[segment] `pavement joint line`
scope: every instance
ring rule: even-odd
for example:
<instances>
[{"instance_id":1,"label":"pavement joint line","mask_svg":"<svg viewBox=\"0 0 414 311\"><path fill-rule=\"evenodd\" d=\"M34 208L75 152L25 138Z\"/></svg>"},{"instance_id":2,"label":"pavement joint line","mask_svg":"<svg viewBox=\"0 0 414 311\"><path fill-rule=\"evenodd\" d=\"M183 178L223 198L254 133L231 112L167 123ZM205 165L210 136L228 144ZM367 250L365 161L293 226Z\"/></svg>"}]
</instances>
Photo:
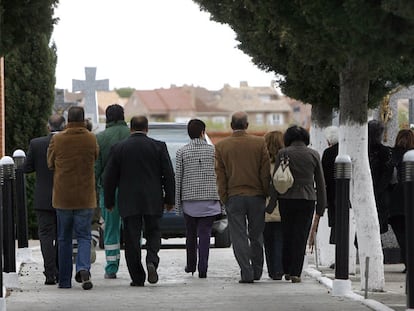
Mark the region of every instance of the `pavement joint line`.
<instances>
[{"instance_id":1,"label":"pavement joint line","mask_svg":"<svg viewBox=\"0 0 414 311\"><path fill-rule=\"evenodd\" d=\"M394 309L392 309L385 305L375 300L371 299L366 299L362 296L353 292L350 293L343 296L347 298L356 301L358 301L375 311L394 311ZM332 291L332 287L333 281L329 278L322 276L322 273L314 268L311 267L307 267L309 268L303 270L307 275L315 279L320 283Z\"/></svg>"}]
</instances>

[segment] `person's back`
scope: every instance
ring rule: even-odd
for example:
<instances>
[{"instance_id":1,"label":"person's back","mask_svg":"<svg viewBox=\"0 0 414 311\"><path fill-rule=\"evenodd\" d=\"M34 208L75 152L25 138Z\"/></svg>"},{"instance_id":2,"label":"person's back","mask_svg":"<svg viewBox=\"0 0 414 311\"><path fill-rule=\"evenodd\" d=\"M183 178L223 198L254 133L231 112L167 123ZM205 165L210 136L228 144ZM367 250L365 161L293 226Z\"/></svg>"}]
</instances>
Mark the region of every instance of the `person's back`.
<instances>
[{"instance_id":1,"label":"person's back","mask_svg":"<svg viewBox=\"0 0 414 311\"><path fill-rule=\"evenodd\" d=\"M410 129L401 129L397 135L394 147L392 151L393 164L396 169L396 175L393 181L395 184L390 185L391 192L389 208L388 222L392 228L400 248L401 261L406 265L407 261L406 254L406 232L407 234L406 225L405 198L402 179L403 173L403 159L405 152L414 149L414 132ZM402 271L406 273L406 268Z\"/></svg>"},{"instance_id":2,"label":"person's back","mask_svg":"<svg viewBox=\"0 0 414 311\"><path fill-rule=\"evenodd\" d=\"M95 163L95 174L97 189L99 196L99 205L105 228L103 232L106 262L104 278L108 279L112 279L116 278L119 267L120 255L120 235L121 221L118 208L117 203L111 213L105 209L104 199L103 176L107 162L109 157L109 153L113 145L129 137L130 131L124 119L124 111L122 106L115 104L107 107L106 112L106 129L96 135L100 151L98 158Z\"/></svg>"},{"instance_id":3,"label":"person's back","mask_svg":"<svg viewBox=\"0 0 414 311\"><path fill-rule=\"evenodd\" d=\"M339 149L338 138L338 128L335 126L330 126L325 129L325 134L329 147L324 150L321 161L325 180L326 188L327 203L328 217L328 223L331 228L330 236L329 240L331 244L335 244L335 221L336 199L336 186L334 173L335 169L335 161L338 154Z\"/></svg>"},{"instance_id":4,"label":"person's back","mask_svg":"<svg viewBox=\"0 0 414 311\"><path fill-rule=\"evenodd\" d=\"M175 185L172 164L165 143L147 137L148 127L148 119L144 116L134 116L130 122L131 134L129 138L114 145L111 149L104 176L104 198L106 210L112 211L118 197L118 208L123 221L125 242L125 256L131 280L130 286L144 286L146 275L141 262L141 234L143 229L146 240L146 248L147 252L146 261L149 282L153 284L158 282L157 270L159 263L158 253L161 245L161 237L159 221L164 209L170 210L174 207ZM118 195L115 194L118 189Z\"/></svg>"},{"instance_id":5,"label":"person's back","mask_svg":"<svg viewBox=\"0 0 414 311\"><path fill-rule=\"evenodd\" d=\"M119 169L120 178L118 187L119 195L118 194L120 213L122 217L134 214L161 215L163 203L162 184L162 180L161 176L167 175L165 172L169 166L170 160L163 151L165 144L160 142L145 135L139 134L132 134L127 140L115 145L116 149L116 162L120 164ZM148 192L147 187L157 192Z\"/></svg>"},{"instance_id":6,"label":"person's back","mask_svg":"<svg viewBox=\"0 0 414 311\"><path fill-rule=\"evenodd\" d=\"M57 115L52 115L49 119L48 123L49 135L32 139L30 142L29 149L23 167L24 173L36 173L36 178L34 196L34 209L36 213L38 226L38 231L42 255L44 262L44 274L46 278L45 285L56 285L56 278L58 270L57 265L57 230L56 213L52 205L53 173L47 166L47 151L52 135L64 129L65 123L64 117Z\"/></svg>"},{"instance_id":7,"label":"person's back","mask_svg":"<svg viewBox=\"0 0 414 311\"><path fill-rule=\"evenodd\" d=\"M130 136L130 131L124 119L124 112L123 107L117 104L107 106L106 113L106 126L105 130L101 132L96 135L99 147L99 155L95 165L95 169L97 177L98 186L102 186L102 180L100 179L106 165L109 155L110 150L113 145L125 139Z\"/></svg>"},{"instance_id":8,"label":"person's back","mask_svg":"<svg viewBox=\"0 0 414 311\"><path fill-rule=\"evenodd\" d=\"M269 159L263 137L250 135L243 131L235 131L233 135L222 140L216 143L216 156L219 160L216 165L217 171L226 175L226 186L228 192L226 196L241 195L261 195L265 196L267 193L269 178L269 171L264 168L269 165ZM220 183L224 181L222 178L217 181ZM218 188L225 189L224 185Z\"/></svg>"},{"instance_id":9,"label":"person's back","mask_svg":"<svg viewBox=\"0 0 414 311\"><path fill-rule=\"evenodd\" d=\"M389 215L388 207L390 198L390 194L388 188L392 177L393 169L392 153L390 148L381 143L384 127L383 123L377 120L371 120L368 124L368 153L374 192L379 220L381 234L388 231L388 213Z\"/></svg>"},{"instance_id":10,"label":"person's back","mask_svg":"<svg viewBox=\"0 0 414 311\"><path fill-rule=\"evenodd\" d=\"M57 212L58 221L59 261L59 288L71 288L72 268L72 234L74 233L78 243L78 253L76 257L76 281L82 283L83 289L87 290L93 287L90 277L91 223L94 209L97 205L96 199L94 165L99 150L95 135L86 128L83 108L76 106L70 108L68 112L68 124L66 130L53 136L50 142L47 155L48 167L54 170L53 196L52 203Z\"/></svg>"},{"instance_id":11,"label":"person's back","mask_svg":"<svg viewBox=\"0 0 414 311\"><path fill-rule=\"evenodd\" d=\"M241 111L233 114L231 124L233 135L216 143L216 170L218 190L221 201L225 204L228 217L231 238L233 245L233 250L241 271L240 283L251 283L261 278L263 266L263 241L262 236L264 228L265 200L267 195L270 179L270 160L265 141L262 137L249 136L245 131L248 127L247 114Z\"/></svg>"}]
</instances>

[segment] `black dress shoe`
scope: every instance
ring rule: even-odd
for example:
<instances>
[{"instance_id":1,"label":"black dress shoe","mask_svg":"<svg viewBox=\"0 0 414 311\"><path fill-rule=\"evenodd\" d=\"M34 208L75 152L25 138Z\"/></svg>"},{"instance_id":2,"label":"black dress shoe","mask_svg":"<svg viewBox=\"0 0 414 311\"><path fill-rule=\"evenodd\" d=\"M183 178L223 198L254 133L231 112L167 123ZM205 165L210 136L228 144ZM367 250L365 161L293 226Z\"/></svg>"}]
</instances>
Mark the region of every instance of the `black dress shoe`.
<instances>
[{"instance_id":1,"label":"black dress shoe","mask_svg":"<svg viewBox=\"0 0 414 311\"><path fill-rule=\"evenodd\" d=\"M56 285L57 281L56 283L56 278L54 277L46 277L45 284L46 285Z\"/></svg>"},{"instance_id":2,"label":"black dress shoe","mask_svg":"<svg viewBox=\"0 0 414 311\"><path fill-rule=\"evenodd\" d=\"M195 271L192 271L186 266L185 265L184 271L187 273L192 273L193 276Z\"/></svg>"},{"instance_id":3,"label":"black dress shoe","mask_svg":"<svg viewBox=\"0 0 414 311\"><path fill-rule=\"evenodd\" d=\"M144 283L136 283L132 281L131 283L130 281L130 286L135 287L144 287Z\"/></svg>"},{"instance_id":4,"label":"black dress shoe","mask_svg":"<svg viewBox=\"0 0 414 311\"><path fill-rule=\"evenodd\" d=\"M207 273L205 272L199 272L199 278L207 278Z\"/></svg>"},{"instance_id":5,"label":"black dress shoe","mask_svg":"<svg viewBox=\"0 0 414 311\"><path fill-rule=\"evenodd\" d=\"M244 284L250 284L255 282L252 280L239 280L239 283Z\"/></svg>"},{"instance_id":6,"label":"black dress shoe","mask_svg":"<svg viewBox=\"0 0 414 311\"><path fill-rule=\"evenodd\" d=\"M158 282L158 278L159 278L157 273L155 265L152 263L148 263L147 266L148 277L148 281L149 283L154 284Z\"/></svg>"},{"instance_id":7,"label":"black dress shoe","mask_svg":"<svg viewBox=\"0 0 414 311\"><path fill-rule=\"evenodd\" d=\"M274 280L281 280L283 276L283 273L276 273L273 275L271 275L271 278Z\"/></svg>"}]
</instances>

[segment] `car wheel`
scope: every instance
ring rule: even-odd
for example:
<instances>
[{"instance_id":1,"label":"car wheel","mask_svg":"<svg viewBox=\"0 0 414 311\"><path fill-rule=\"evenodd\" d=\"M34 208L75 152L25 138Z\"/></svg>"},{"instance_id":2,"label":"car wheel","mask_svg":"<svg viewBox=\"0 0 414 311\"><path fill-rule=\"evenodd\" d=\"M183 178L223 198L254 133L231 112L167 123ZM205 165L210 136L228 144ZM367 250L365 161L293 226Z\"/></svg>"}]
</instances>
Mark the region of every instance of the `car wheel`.
<instances>
[{"instance_id":1,"label":"car wheel","mask_svg":"<svg viewBox=\"0 0 414 311\"><path fill-rule=\"evenodd\" d=\"M229 230L227 227L222 233L216 232L215 235L215 247L218 248L226 248L231 246L231 242Z\"/></svg>"}]
</instances>

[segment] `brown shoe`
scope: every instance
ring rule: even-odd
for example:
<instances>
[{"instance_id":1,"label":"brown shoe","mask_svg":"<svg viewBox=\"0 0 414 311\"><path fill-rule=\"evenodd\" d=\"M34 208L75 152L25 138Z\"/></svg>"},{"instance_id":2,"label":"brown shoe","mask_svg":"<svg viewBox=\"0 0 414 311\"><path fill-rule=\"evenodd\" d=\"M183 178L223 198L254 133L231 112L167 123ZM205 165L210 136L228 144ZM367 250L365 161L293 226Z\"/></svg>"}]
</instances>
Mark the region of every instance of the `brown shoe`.
<instances>
[{"instance_id":1,"label":"brown shoe","mask_svg":"<svg viewBox=\"0 0 414 311\"><path fill-rule=\"evenodd\" d=\"M301 278L297 276L291 276L291 279L292 283L300 283L301 282Z\"/></svg>"}]
</instances>

